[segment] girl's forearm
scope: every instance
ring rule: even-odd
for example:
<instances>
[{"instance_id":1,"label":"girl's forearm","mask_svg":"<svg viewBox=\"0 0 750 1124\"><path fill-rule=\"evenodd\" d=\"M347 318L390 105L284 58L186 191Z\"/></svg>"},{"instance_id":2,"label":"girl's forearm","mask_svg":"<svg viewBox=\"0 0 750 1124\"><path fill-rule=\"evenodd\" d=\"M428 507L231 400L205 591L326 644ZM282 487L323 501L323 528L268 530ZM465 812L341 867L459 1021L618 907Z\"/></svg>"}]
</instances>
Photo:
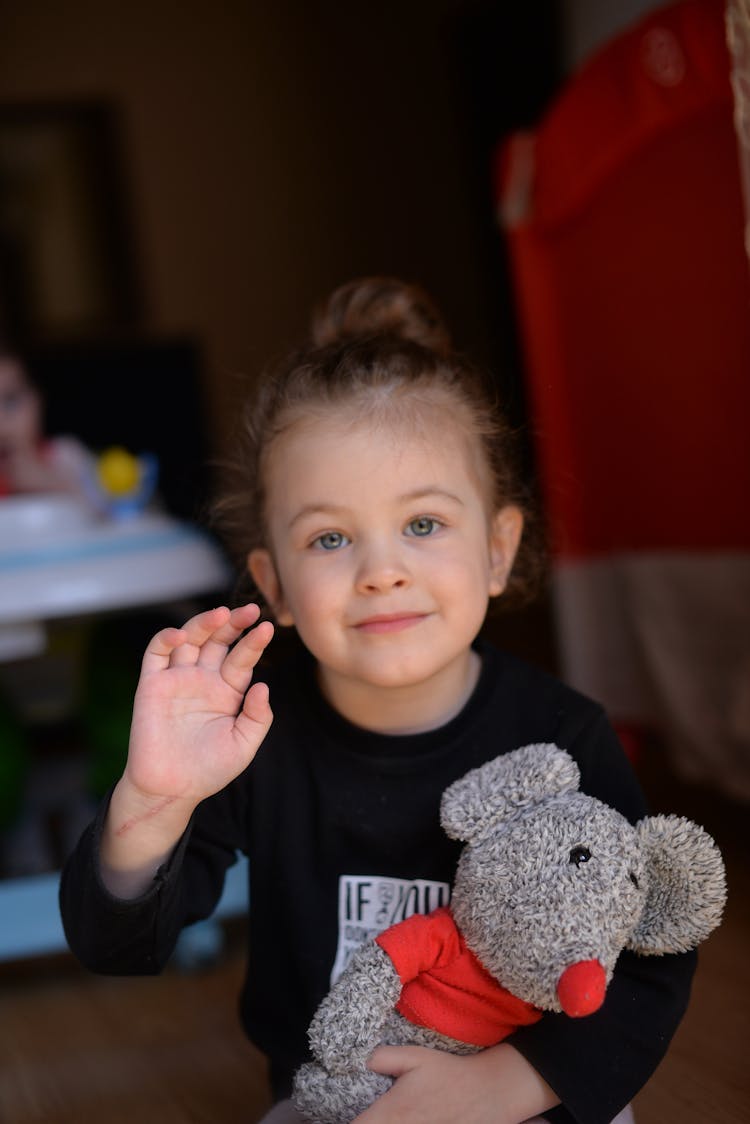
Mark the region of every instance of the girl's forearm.
<instances>
[{"instance_id":1,"label":"girl's forearm","mask_svg":"<svg viewBox=\"0 0 750 1124\"><path fill-rule=\"evenodd\" d=\"M525 1057L509 1044L503 1043L474 1057L480 1066L484 1063L490 1080L490 1070L498 1084L499 1098L497 1103L502 1105L501 1120L515 1123L542 1114L560 1103L559 1097L532 1066Z\"/></svg>"},{"instance_id":2,"label":"girl's forearm","mask_svg":"<svg viewBox=\"0 0 750 1124\"><path fill-rule=\"evenodd\" d=\"M136 898L147 890L158 870L169 858L186 829L194 810L194 804L175 798L145 798L133 790L123 777L113 791L103 830L99 859L101 878L108 891L116 897L127 899Z\"/></svg>"}]
</instances>

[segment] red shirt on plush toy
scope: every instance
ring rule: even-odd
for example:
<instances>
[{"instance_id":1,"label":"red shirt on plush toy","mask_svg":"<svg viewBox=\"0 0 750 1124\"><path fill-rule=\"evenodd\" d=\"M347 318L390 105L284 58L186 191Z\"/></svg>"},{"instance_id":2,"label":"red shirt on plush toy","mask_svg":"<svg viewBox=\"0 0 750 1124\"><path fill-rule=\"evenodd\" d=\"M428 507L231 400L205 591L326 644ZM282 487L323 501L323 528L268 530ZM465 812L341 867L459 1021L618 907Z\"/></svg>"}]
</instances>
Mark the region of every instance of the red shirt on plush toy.
<instances>
[{"instance_id":1,"label":"red shirt on plush toy","mask_svg":"<svg viewBox=\"0 0 750 1124\"><path fill-rule=\"evenodd\" d=\"M413 1023L429 1027L460 1041L483 1047L495 1045L521 1025L531 1025L543 1016L540 1009L510 993L485 968L467 946L448 908L439 908L429 916L415 915L380 934L375 941L390 957L404 986L396 1009Z\"/></svg>"}]
</instances>

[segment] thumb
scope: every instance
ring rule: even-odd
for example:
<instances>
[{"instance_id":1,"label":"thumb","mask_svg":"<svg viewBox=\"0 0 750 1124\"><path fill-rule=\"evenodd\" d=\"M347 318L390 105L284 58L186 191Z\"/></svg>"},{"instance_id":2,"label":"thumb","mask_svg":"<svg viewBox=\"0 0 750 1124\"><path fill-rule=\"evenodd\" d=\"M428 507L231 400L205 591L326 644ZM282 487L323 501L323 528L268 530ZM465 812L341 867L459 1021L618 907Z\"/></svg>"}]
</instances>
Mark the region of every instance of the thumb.
<instances>
[{"instance_id":1,"label":"thumb","mask_svg":"<svg viewBox=\"0 0 750 1124\"><path fill-rule=\"evenodd\" d=\"M378 1046L367 1060L367 1068L376 1073L396 1078L417 1067L422 1059L425 1052L430 1053L426 1048L415 1046Z\"/></svg>"},{"instance_id":2,"label":"thumb","mask_svg":"<svg viewBox=\"0 0 750 1124\"><path fill-rule=\"evenodd\" d=\"M256 683L250 688L244 700L243 705L235 721L235 730L242 739L253 757L271 726L273 717L269 701L269 694L267 685L263 683Z\"/></svg>"}]
</instances>

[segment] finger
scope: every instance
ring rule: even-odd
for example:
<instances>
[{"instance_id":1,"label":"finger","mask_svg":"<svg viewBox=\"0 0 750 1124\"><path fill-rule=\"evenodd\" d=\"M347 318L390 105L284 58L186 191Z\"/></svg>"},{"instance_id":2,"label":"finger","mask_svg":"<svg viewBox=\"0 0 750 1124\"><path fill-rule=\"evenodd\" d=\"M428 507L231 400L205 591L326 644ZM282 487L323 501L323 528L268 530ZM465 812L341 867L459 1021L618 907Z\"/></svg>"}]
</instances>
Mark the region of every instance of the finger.
<instances>
[{"instance_id":1,"label":"finger","mask_svg":"<svg viewBox=\"0 0 750 1124\"><path fill-rule=\"evenodd\" d=\"M162 628L161 632L156 634L146 648L141 669L148 673L162 670L178 665L195 663L201 642L212 632L223 624L229 615L229 610L223 605L190 618L181 628Z\"/></svg>"},{"instance_id":2,"label":"finger","mask_svg":"<svg viewBox=\"0 0 750 1124\"><path fill-rule=\"evenodd\" d=\"M183 626L185 637L184 643L175 649L171 655L170 662L170 667L193 666L198 662L202 648L209 640L211 636L222 629L230 618L230 610L225 606L220 606L196 615L187 621Z\"/></svg>"},{"instance_id":3,"label":"finger","mask_svg":"<svg viewBox=\"0 0 750 1124\"><path fill-rule=\"evenodd\" d=\"M255 624L260 615L260 608L254 604L247 604L232 610L229 619L221 625L205 640L200 649L198 662L201 666L218 669L225 657L228 648L235 643L245 630Z\"/></svg>"},{"instance_id":4,"label":"finger","mask_svg":"<svg viewBox=\"0 0 750 1124\"><path fill-rule=\"evenodd\" d=\"M142 671L147 674L166 669L170 664L170 659L175 650L185 642L184 630L171 627L161 631L153 637L146 649L142 663Z\"/></svg>"},{"instance_id":5,"label":"finger","mask_svg":"<svg viewBox=\"0 0 750 1124\"><path fill-rule=\"evenodd\" d=\"M241 737L256 749L260 744L271 726L273 716L269 700L269 693L267 685L263 683L259 683L252 686L245 697L242 710L236 721L236 728Z\"/></svg>"},{"instance_id":6,"label":"finger","mask_svg":"<svg viewBox=\"0 0 750 1124\"><path fill-rule=\"evenodd\" d=\"M398 1077L415 1068L424 1060L423 1053L425 1048L413 1046L378 1046L366 1061L367 1068L376 1073L388 1076Z\"/></svg>"},{"instance_id":7,"label":"finger","mask_svg":"<svg viewBox=\"0 0 750 1124\"><path fill-rule=\"evenodd\" d=\"M241 636L244 630L258 618L260 611L257 605L248 604L231 611L222 606L198 615L190 620L183 628L187 635L185 643L173 652L169 665L174 667L199 665L214 670L219 670L230 646ZM245 690L249 681L247 677L238 689Z\"/></svg>"},{"instance_id":8,"label":"finger","mask_svg":"<svg viewBox=\"0 0 750 1124\"><path fill-rule=\"evenodd\" d=\"M172 667L193 666L196 664L200 650L197 646L186 642L176 648L171 655L169 666Z\"/></svg>"},{"instance_id":9,"label":"finger","mask_svg":"<svg viewBox=\"0 0 750 1124\"><path fill-rule=\"evenodd\" d=\"M272 622L266 621L259 624L244 635L226 656L221 666L221 675L225 682L236 690L242 693L246 691L252 676L252 672L273 636L274 630Z\"/></svg>"},{"instance_id":10,"label":"finger","mask_svg":"<svg viewBox=\"0 0 750 1124\"><path fill-rule=\"evenodd\" d=\"M223 626L230 618L231 614L229 609L225 606L219 606L197 614L191 618L182 626L188 640L192 644L199 647L215 632Z\"/></svg>"}]
</instances>

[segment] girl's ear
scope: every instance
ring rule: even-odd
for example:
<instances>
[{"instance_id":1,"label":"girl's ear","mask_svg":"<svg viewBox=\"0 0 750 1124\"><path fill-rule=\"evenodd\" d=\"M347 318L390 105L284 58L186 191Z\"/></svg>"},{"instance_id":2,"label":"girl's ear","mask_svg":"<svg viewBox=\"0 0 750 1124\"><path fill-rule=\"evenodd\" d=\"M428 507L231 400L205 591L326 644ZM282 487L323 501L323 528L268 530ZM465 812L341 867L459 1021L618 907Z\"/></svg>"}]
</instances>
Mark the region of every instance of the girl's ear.
<instances>
[{"instance_id":1,"label":"girl's ear","mask_svg":"<svg viewBox=\"0 0 750 1124\"><path fill-rule=\"evenodd\" d=\"M263 596L270 609L277 624L284 626L291 626L294 622L285 600L275 564L269 550L258 548L250 552L247 559L247 566L253 580Z\"/></svg>"},{"instance_id":2,"label":"girl's ear","mask_svg":"<svg viewBox=\"0 0 750 1124\"><path fill-rule=\"evenodd\" d=\"M514 505L506 505L493 515L490 527L490 571L489 594L492 597L500 596L506 587L508 577L516 555L522 534L524 519L520 508Z\"/></svg>"}]
</instances>

